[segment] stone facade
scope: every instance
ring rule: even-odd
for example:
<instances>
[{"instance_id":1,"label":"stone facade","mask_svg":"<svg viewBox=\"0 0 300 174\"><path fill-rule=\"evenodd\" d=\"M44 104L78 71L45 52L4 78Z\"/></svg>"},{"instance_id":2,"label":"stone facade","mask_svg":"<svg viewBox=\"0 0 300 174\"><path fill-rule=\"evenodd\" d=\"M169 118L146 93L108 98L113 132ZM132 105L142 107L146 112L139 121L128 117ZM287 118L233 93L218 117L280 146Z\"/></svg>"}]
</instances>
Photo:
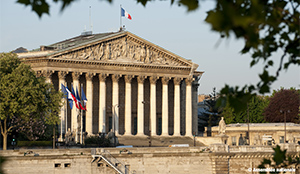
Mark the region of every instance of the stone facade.
<instances>
[{"instance_id":1,"label":"stone facade","mask_svg":"<svg viewBox=\"0 0 300 174\"><path fill-rule=\"evenodd\" d=\"M255 168L257 169L259 165L264 158L271 159L273 151L271 146L252 146L247 149L236 148L232 148L225 145L217 145L213 147L184 147L140 148L117 148L95 149L43 149L45 150L37 149L25 150L27 149L1 151L0 155L6 157L7 161L2 166L3 172L11 174L33 174L37 173L74 174L78 174L82 173L89 174L100 173L107 174L116 173L110 164L102 158L93 159L92 154L100 154L105 151L110 152L111 158L104 157L113 165L118 166L123 163L131 173L138 174L142 173L146 174L161 173L165 174L170 173L182 174L186 173L217 174L232 174L259 173L251 171ZM287 154L294 157L299 156L300 146L296 146L291 152L289 149ZM296 171L286 173L300 173L298 168L290 167ZM115 158L117 162L113 162Z\"/></svg>"},{"instance_id":2,"label":"stone facade","mask_svg":"<svg viewBox=\"0 0 300 174\"><path fill-rule=\"evenodd\" d=\"M61 123L59 128L61 135L64 135L69 127L76 136L75 138L78 143L81 126L81 115L83 121L82 130L90 135L101 133L107 133L113 128L117 136L125 135L129 136L134 135L141 136L150 135L155 136L159 135L164 136L190 136L198 132L197 119L197 95L198 81L203 73L196 70L198 66L192 62L176 55L129 32L123 31L114 33L106 33L90 35L83 35L47 46L41 46L41 50L25 53L19 53L18 56L26 63L30 64L32 68L37 74L37 76L45 76L48 83L53 83L56 89L59 90L62 84L66 85L70 90L72 85L75 91L77 88L80 94L82 88L87 98L87 111L79 112L76 108L71 110L66 101L60 112ZM63 136L59 136L61 141Z\"/></svg>"},{"instance_id":3,"label":"stone facade","mask_svg":"<svg viewBox=\"0 0 300 174\"><path fill-rule=\"evenodd\" d=\"M286 143L293 144L300 144L300 125L292 123L286 123L286 127L284 123L249 123L249 133L250 145L265 145L284 144L284 137L286 131ZM248 139L247 141L246 137L248 130L248 124L242 123L244 124L232 124L226 125L226 130L225 134L229 137L228 138L227 144L233 146L242 145L249 144ZM216 137L218 134L218 126L214 126L212 129L212 137ZM239 140L243 141L242 144Z\"/></svg>"}]
</instances>

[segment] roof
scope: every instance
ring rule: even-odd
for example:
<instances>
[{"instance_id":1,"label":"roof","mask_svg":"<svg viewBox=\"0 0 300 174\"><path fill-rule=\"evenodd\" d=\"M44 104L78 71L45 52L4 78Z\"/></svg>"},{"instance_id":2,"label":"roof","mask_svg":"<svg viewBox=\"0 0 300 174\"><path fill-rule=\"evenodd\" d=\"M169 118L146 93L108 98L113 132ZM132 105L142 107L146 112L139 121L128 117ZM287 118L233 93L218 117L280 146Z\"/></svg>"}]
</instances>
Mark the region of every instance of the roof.
<instances>
[{"instance_id":1,"label":"roof","mask_svg":"<svg viewBox=\"0 0 300 174\"><path fill-rule=\"evenodd\" d=\"M51 47L55 49L56 50L66 49L67 48L77 46L86 43L88 43L95 40L102 40L100 39L105 38L120 32L110 32L108 33L102 33L94 34L88 33L82 34L78 36L72 38L57 42L47 46L47 47Z\"/></svg>"}]
</instances>

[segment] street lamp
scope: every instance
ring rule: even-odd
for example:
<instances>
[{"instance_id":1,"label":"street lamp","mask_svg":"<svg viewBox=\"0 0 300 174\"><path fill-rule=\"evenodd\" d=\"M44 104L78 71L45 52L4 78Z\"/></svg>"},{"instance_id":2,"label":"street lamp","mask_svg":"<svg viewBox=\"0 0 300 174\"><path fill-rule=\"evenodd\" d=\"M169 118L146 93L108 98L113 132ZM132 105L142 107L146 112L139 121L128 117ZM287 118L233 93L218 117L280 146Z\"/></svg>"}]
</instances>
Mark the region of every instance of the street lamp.
<instances>
[{"instance_id":1,"label":"street lamp","mask_svg":"<svg viewBox=\"0 0 300 174\"><path fill-rule=\"evenodd\" d=\"M284 133L285 131L284 140L284 145L286 142L286 112L288 112L289 114L290 110L285 111L281 110L279 111L282 113L284 113Z\"/></svg>"},{"instance_id":2,"label":"street lamp","mask_svg":"<svg viewBox=\"0 0 300 174\"><path fill-rule=\"evenodd\" d=\"M120 106L118 104L114 104L116 105L113 105L113 109L112 120L113 136L113 145L116 146L116 142L115 129L115 112L116 114L115 108Z\"/></svg>"},{"instance_id":3,"label":"street lamp","mask_svg":"<svg viewBox=\"0 0 300 174\"><path fill-rule=\"evenodd\" d=\"M149 147L151 147L152 143L151 130L151 115L149 115L149 138L148 136L149 140ZM142 101L142 104L145 104L146 102L147 101Z\"/></svg>"}]
</instances>

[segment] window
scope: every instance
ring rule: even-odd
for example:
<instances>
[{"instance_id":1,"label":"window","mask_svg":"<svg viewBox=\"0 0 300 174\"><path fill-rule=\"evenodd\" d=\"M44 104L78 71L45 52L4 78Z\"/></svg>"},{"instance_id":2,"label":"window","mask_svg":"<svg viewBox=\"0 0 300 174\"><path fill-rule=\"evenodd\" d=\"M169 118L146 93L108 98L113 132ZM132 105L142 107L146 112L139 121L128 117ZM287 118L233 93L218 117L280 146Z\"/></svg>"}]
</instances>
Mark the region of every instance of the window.
<instances>
[{"instance_id":1,"label":"window","mask_svg":"<svg viewBox=\"0 0 300 174\"><path fill-rule=\"evenodd\" d=\"M230 138L233 140L231 140L232 142L232 146L236 146L236 137L234 136Z\"/></svg>"},{"instance_id":2,"label":"window","mask_svg":"<svg viewBox=\"0 0 300 174\"><path fill-rule=\"evenodd\" d=\"M280 143L284 143L284 136L280 136L279 139Z\"/></svg>"},{"instance_id":3,"label":"window","mask_svg":"<svg viewBox=\"0 0 300 174\"><path fill-rule=\"evenodd\" d=\"M57 168L61 167L61 163L56 163L55 162L54 167Z\"/></svg>"}]
</instances>

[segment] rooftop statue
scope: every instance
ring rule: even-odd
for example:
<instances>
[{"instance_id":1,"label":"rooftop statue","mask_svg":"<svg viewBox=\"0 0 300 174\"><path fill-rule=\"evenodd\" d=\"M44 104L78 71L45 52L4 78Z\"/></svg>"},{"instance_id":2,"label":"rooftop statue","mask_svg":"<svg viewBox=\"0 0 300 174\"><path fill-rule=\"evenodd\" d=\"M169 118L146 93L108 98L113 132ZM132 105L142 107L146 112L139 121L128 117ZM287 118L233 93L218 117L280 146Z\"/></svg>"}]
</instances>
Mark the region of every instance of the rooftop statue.
<instances>
[{"instance_id":1,"label":"rooftop statue","mask_svg":"<svg viewBox=\"0 0 300 174\"><path fill-rule=\"evenodd\" d=\"M218 132L220 136L220 134L225 134L226 124L224 120L224 117L221 117L221 119L219 123L219 128L218 126L219 130Z\"/></svg>"}]
</instances>

